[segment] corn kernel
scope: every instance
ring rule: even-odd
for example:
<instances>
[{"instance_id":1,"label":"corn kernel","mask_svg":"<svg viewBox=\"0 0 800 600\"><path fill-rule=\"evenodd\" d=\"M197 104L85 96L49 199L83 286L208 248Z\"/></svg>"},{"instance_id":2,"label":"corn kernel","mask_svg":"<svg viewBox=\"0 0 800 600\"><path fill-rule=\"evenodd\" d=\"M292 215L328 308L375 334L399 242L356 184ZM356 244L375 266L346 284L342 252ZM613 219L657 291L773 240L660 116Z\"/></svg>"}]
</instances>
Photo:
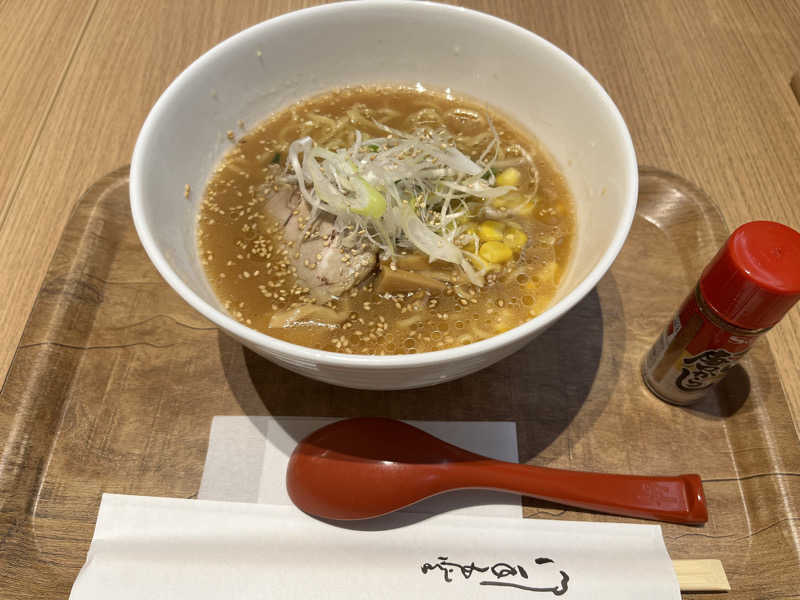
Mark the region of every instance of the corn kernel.
<instances>
[{"instance_id":1,"label":"corn kernel","mask_svg":"<svg viewBox=\"0 0 800 600\"><path fill-rule=\"evenodd\" d=\"M504 242L514 250L517 251L521 250L527 242L527 235L522 230L515 227L508 227L505 232L504 237Z\"/></svg>"},{"instance_id":2,"label":"corn kernel","mask_svg":"<svg viewBox=\"0 0 800 600\"><path fill-rule=\"evenodd\" d=\"M496 221L488 220L481 223L478 228L478 234L480 239L485 242L492 241L502 241L505 227L504 224Z\"/></svg>"},{"instance_id":3,"label":"corn kernel","mask_svg":"<svg viewBox=\"0 0 800 600\"><path fill-rule=\"evenodd\" d=\"M503 242L491 240L493 241L488 241L481 245L479 252L480 257L491 263L504 263L511 259L513 254L511 249Z\"/></svg>"},{"instance_id":4,"label":"corn kernel","mask_svg":"<svg viewBox=\"0 0 800 600\"><path fill-rule=\"evenodd\" d=\"M525 197L517 191L511 191L492 200L492 205L496 208L501 208L512 209L519 206L525 202Z\"/></svg>"},{"instance_id":5,"label":"corn kernel","mask_svg":"<svg viewBox=\"0 0 800 600\"><path fill-rule=\"evenodd\" d=\"M504 169L497 177L496 182L498 186L516 186L519 184L521 177L520 171L512 167Z\"/></svg>"}]
</instances>

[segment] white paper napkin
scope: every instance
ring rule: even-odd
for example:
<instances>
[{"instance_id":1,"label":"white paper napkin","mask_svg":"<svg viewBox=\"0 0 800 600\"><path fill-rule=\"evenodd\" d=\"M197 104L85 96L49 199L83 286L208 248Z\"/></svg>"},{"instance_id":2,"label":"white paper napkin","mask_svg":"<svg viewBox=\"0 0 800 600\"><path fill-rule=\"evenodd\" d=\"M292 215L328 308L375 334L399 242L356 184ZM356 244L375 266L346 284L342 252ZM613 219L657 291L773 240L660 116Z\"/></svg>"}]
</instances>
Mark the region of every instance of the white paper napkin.
<instances>
[{"instance_id":1,"label":"white paper napkin","mask_svg":"<svg viewBox=\"0 0 800 600\"><path fill-rule=\"evenodd\" d=\"M103 496L95 532L86 563L73 586L71 600L114 600L169 599L173 600L262 599L406 599L410 598L473 599L531 598L561 596L570 600L667 600L680 600L679 587L658 526L441 515L418 522L414 514L399 515L410 524L380 532L367 527L347 528L316 520L289 506L107 495Z\"/></svg>"},{"instance_id":2,"label":"white paper napkin","mask_svg":"<svg viewBox=\"0 0 800 600\"><path fill-rule=\"evenodd\" d=\"M299 440L315 430L336 420L332 418L216 416L212 423L206 462L198 495L199 499L283 505L292 504L285 489L285 472L289 456ZM461 422L407 421L423 430L450 443L482 455L505 461L518 462L516 424L512 422ZM445 512L477 516L501 516L521 518L522 514L520 496L485 490L461 490L434 497L408 507L403 511L418 514L437 514Z\"/></svg>"}]
</instances>

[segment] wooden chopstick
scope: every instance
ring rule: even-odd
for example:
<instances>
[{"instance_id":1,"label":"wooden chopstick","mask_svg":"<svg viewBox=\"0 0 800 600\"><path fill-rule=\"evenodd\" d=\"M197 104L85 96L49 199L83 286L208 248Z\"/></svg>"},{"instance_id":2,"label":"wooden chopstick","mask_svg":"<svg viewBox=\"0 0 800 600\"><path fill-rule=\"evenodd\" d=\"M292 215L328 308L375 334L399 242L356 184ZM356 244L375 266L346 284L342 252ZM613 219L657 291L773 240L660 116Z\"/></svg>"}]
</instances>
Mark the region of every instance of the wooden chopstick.
<instances>
[{"instance_id":1,"label":"wooden chopstick","mask_svg":"<svg viewBox=\"0 0 800 600\"><path fill-rule=\"evenodd\" d=\"M793 75L790 81L790 85L799 104L800 102L800 70Z\"/></svg>"},{"instance_id":2,"label":"wooden chopstick","mask_svg":"<svg viewBox=\"0 0 800 600\"><path fill-rule=\"evenodd\" d=\"M694 559L690 560L671 560L679 582L680 591L687 592L730 591L730 586L721 561L714 559Z\"/></svg>"}]
</instances>

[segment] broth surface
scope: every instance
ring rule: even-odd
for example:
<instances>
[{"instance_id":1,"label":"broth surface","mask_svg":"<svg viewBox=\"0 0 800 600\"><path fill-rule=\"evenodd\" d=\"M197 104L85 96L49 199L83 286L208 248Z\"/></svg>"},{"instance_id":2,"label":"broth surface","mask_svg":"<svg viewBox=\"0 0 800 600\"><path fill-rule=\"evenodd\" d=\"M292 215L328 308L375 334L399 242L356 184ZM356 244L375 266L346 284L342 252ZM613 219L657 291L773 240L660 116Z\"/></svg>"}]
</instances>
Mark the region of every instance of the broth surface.
<instances>
[{"instance_id":1,"label":"broth surface","mask_svg":"<svg viewBox=\"0 0 800 600\"><path fill-rule=\"evenodd\" d=\"M544 149L531 136L494 111L462 96L404 87L384 86L345 88L314 97L280 111L247 132L241 122L228 133L232 148L211 175L198 216L197 237L199 255L212 288L229 314L246 325L280 339L321 350L360 354L405 354L450 348L487 338L519 325L542 312L550 303L572 252L575 224L573 204L567 184ZM366 135L382 134L371 119L402 131L444 127L455 136L457 148L474 160L486 148L489 115L500 139L503 162L522 162L519 192L535 194L535 204L529 215L511 218L527 236L527 245L480 287L454 279L440 293L421 291L378 295L374 275L326 305L348 316L344 322L334 326L300 325L282 328L268 326L273 315L309 300L286 258L288 249L279 225L264 209L268 195L278 189L290 142L309 135L321 146L335 149L354 142L356 128Z\"/></svg>"}]
</instances>

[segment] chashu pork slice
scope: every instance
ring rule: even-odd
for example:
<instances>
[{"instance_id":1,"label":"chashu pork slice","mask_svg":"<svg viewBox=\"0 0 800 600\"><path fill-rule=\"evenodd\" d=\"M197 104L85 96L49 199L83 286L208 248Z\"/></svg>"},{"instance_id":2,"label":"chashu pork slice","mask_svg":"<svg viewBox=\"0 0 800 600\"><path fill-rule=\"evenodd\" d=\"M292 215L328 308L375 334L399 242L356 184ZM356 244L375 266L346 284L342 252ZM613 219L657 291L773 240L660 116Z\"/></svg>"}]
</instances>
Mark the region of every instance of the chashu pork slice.
<instances>
[{"instance_id":1,"label":"chashu pork slice","mask_svg":"<svg viewBox=\"0 0 800 600\"><path fill-rule=\"evenodd\" d=\"M353 236L344 236L334 228L335 216L321 212L312 223L308 203L303 200L298 189L293 186L287 186L273 193L267 200L266 211L283 226L284 239L292 242L288 256L296 270L297 279L307 288L318 303L323 303L340 296L365 279L376 268L378 248L370 242Z\"/></svg>"}]
</instances>

